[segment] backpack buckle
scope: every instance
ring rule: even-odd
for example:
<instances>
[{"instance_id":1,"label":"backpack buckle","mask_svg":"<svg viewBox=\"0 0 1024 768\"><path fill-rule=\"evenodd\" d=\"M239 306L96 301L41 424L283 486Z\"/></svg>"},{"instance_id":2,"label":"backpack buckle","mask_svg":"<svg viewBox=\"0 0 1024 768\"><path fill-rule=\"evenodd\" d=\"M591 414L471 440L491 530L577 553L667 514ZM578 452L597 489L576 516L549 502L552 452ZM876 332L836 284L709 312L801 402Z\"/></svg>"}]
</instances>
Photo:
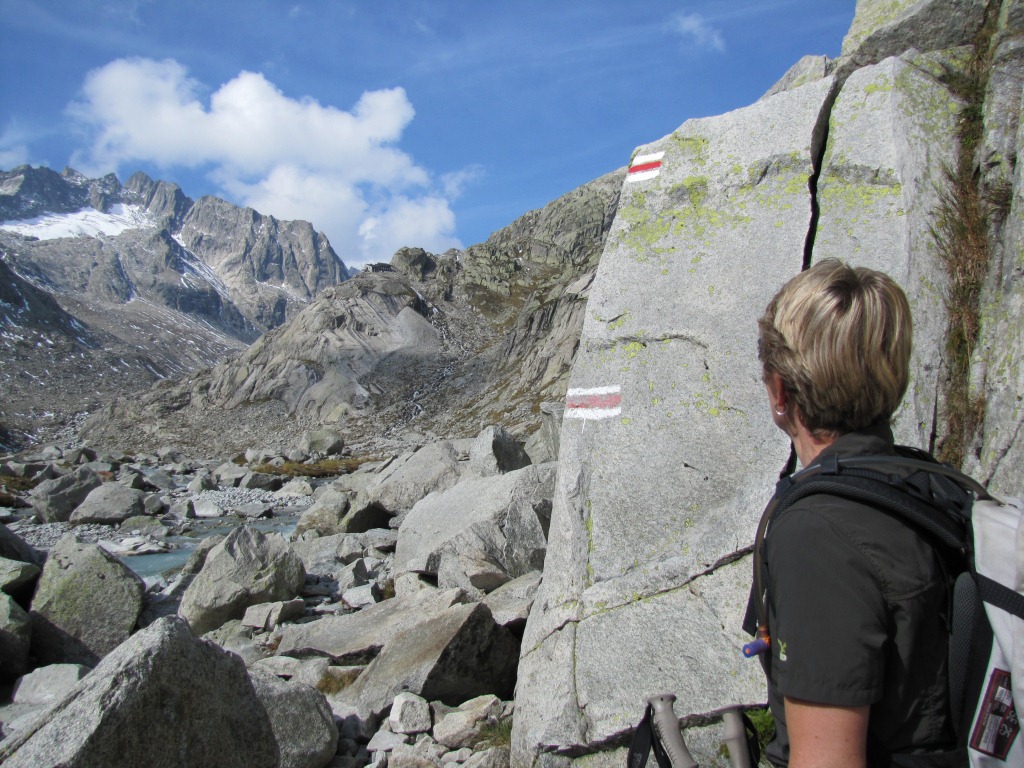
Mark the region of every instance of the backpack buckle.
<instances>
[{"instance_id":1,"label":"backpack buckle","mask_svg":"<svg viewBox=\"0 0 1024 768\"><path fill-rule=\"evenodd\" d=\"M840 466L839 458L838 454L833 453L826 456L819 464L820 470L820 474L829 475L839 475L841 471Z\"/></svg>"}]
</instances>

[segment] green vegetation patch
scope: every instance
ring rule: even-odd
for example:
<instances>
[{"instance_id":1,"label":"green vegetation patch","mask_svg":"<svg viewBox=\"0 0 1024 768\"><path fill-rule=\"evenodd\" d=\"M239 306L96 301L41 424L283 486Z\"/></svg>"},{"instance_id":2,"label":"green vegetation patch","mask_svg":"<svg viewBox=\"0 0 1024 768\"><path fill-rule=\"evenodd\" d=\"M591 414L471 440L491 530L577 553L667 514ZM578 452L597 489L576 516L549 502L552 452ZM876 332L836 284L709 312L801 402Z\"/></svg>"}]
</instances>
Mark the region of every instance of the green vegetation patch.
<instances>
[{"instance_id":1,"label":"green vegetation patch","mask_svg":"<svg viewBox=\"0 0 1024 768\"><path fill-rule=\"evenodd\" d=\"M945 267L948 279L946 298L948 321L946 344L947 372L944 391L945 434L936 452L939 459L957 467L962 466L968 450L983 423L987 404L983 393L971 392L971 361L981 331L981 294L991 260L988 232L991 207L979 188L974 158L983 136L983 104L991 66L992 44L999 9L989 7L984 24L974 42L972 53L961 65L947 65L943 79L944 85L965 104L957 116L958 159L955 168L946 169L946 187L941 192L931 232L937 253Z\"/></svg>"},{"instance_id":2,"label":"green vegetation patch","mask_svg":"<svg viewBox=\"0 0 1024 768\"><path fill-rule=\"evenodd\" d=\"M311 464L296 462L286 462L279 466L272 464L264 464L254 468L254 472L295 477L327 477L351 473L365 463L381 460L381 457L368 457L354 457L342 459L330 459Z\"/></svg>"}]
</instances>

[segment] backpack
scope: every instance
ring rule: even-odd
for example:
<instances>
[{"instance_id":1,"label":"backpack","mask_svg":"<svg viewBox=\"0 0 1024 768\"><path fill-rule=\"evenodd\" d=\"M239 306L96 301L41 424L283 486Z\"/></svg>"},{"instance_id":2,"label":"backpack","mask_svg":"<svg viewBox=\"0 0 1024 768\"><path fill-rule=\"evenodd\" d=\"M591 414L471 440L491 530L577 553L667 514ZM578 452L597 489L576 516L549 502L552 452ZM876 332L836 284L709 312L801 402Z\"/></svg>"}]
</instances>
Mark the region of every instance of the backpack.
<instances>
[{"instance_id":1,"label":"backpack","mask_svg":"<svg viewBox=\"0 0 1024 768\"><path fill-rule=\"evenodd\" d=\"M971 766L1024 766L1024 738L1019 738L1018 710L1024 706L1024 524L1024 504L1018 499L996 499L979 483L919 450L897 446L896 455L840 457L828 454L821 463L780 479L773 497L759 523L754 551L754 583L751 602L756 611L756 626L749 612L744 627L757 637L743 648L744 656L753 657L770 648L770 633L766 623L763 542L772 522L797 500L816 494L828 494L859 502L902 519L935 547L952 581L949 650L949 702L959 745L969 756Z\"/></svg>"}]
</instances>

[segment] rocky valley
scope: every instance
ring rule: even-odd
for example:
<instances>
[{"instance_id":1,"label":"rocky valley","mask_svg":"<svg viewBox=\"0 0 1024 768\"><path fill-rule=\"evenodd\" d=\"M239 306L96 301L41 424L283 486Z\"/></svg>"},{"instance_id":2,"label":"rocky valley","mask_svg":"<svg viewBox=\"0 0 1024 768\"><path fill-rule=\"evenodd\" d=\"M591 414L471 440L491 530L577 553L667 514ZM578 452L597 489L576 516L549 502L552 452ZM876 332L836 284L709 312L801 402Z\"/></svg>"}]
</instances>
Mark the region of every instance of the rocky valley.
<instances>
[{"instance_id":1,"label":"rocky valley","mask_svg":"<svg viewBox=\"0 0 1024 768\"><path fill-rule=\"evenodd\" d=\"M309 223L279 221L136 174L125 183L24 166L0 174L0 372L5 396L0 404L0 681L10 693L0 706L0 761L7 765L301 766L305 768L565 768L621 765L647 696L672 691L688 743L702 765L722 765L722 710L764 706L764 677L740 652L754 528L790 447L767 416L755 347L757 318L779 285L828 256L885 270L906 288L916 323L911 388L894 426L899 441L929 449L999 491L1022 494L1024 398L1024 195L1019 164L1024 58L1024 3L1019 0L860 0L840 58L806 56L758 102L722 116L695 119L636 148L627 166L582 186L464 250L430 254L414 244L354 275ZM176 557L173 567L145 573L146 557Z\"/></svg>"}]
</instances>

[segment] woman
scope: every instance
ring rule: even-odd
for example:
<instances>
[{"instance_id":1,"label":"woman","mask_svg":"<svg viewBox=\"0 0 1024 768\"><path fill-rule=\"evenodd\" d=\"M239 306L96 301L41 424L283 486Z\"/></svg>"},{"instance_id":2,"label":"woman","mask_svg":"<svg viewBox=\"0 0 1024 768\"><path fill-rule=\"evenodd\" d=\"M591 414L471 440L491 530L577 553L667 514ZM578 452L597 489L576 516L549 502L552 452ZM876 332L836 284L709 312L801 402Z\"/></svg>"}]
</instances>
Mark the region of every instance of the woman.
<instances>
[{"instance_id":1,"label":"woman","mask_svg":"<svg viewBox=\"0 0 1024 768\"><path fill-rule=\"evenodd\" d=\"M767 578L766 614L772 640L764 661L777 734L767 753L773 764L790 768L905 765L912 755L951 748L955 742L947 705L947 582L933 548L903 522L869 506L832 496L816 495L795 502L770 528L762 549ZM911 338L911 313L904 292L885 274L826 259L789 281L773 298L759 322L759 352L773 422L788 435L803 467L837 456L893 454L891 420L907 388Z\"/></svg>"}]
</instances>

